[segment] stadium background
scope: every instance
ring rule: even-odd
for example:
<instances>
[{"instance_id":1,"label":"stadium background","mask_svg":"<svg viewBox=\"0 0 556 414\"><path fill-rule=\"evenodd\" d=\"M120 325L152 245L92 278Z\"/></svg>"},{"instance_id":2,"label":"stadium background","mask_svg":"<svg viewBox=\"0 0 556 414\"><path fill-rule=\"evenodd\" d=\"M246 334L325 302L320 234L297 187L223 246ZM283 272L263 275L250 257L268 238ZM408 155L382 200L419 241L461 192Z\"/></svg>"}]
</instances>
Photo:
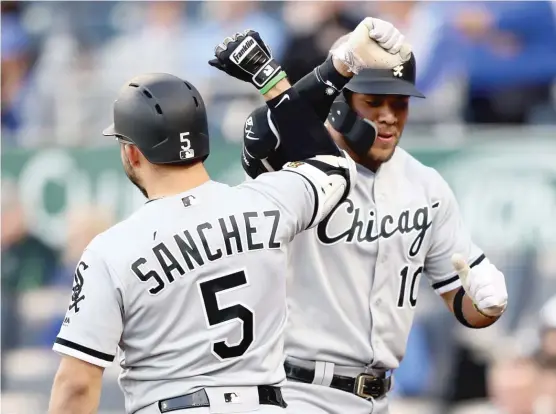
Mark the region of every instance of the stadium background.
<instances>
[{"instance_id":1,"label":"stadium background","mask_svg":"<svg viewBox=\"0 0 556 414\"><path fill-rule=\"evenodd\" d=\"M44 413L58 357L49 349L67 308L75 264L90 239L141 205L142 197L126 178L120 165L117 143L100 135L101 129L111 121L111 104L121 84L140 72L170 72L193 82L201 91L209 109L212 149L208 164L214 178L234 185L243 179L239 159L239 140L245 115L262 101L248 85L228 78L206 64L215 45L231 33L250 27L260 31L294 82L322 61L334 40L354 27L363 16L370 15L392 21L410 40L418 61L418 85L429 99L412 101L402 145L420 160L438 169L454 188L466 222L477 241L506 274L511 303L506 315L493 327L478 332L461 328L427 287L421 288L417 315L406 358L397 374L392 413L457 413L556 414L556 304L540 309L556 292L556 5L552 2L208 2L83 2L2 2L2 206L1 271L2 303L2 414ZM122 396L116 382L118 370L115 366L106 372L100 414L122 413Z\"/></svg>"}]
</instances>

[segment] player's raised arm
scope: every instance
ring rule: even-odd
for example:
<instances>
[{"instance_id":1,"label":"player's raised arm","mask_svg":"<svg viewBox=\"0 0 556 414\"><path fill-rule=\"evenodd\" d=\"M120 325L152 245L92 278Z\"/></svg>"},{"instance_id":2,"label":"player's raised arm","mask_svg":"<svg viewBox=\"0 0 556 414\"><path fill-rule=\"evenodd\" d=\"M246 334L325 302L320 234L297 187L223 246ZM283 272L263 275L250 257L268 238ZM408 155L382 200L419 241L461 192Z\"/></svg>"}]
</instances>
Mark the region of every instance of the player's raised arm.
<instances>
[{"instance_id":1,"label":"player's raised arm","mask_svg":"<svg viewBox=\"0 0 556 414\"><path fill-rule=\"evenodd\" d=\"M392 68L410 57L411 47L406 43L403 35L389 23L378 19L365 18L353 32L340 38L334 43L326 60L298 82L293 87L306 104L310 106L322 123L329 117L336 129L356 141L361 137L368 141L367 137L377 135L373 123L364 123L354 124L353 119L343 116L340 112L347 114L346 108L347 104L339 95L342 89L360 68ZM315 150L319 153L326 149L327 141L323 143L301 139L290 143L285 141L296 137L290 131L295 128L295 123L281 122L266 106L254 110L247 119L244 128L244 142L242 158L242 165L247 174L253 178L264 172L279 169L285 162L300 159L306 150Z\"/></svg>"},{"instance_id":2,"label":"player's raised arm","mask_svg":"<svg viewBox=\"0 0 556 414\"><path fill-rule=\"evenodd\" d=\"M309 105L299 95L286 78L286 74L272 55L270 49L261 38L258 32L251 30L247 30L226 39L216 47L215 54L216 58L208 62L213 66L240 80L253 84L263 96L277 124L284 131L281 146L288 155L290 160L299 160L322 154L335 155L340 155L340 151L334 143L323 124ZM299 142L304 143L299 149Z\"/></svg>"},{"instance_id":3,"label":"player's raised arm","mask_svg":"<svg viewBox=\"0 0 556 414\"><path fill-rule=\"evenodd\" d=\"M347 196L355 184L356 174L355 165L348 155L336 146L322 122L311 108L291 86L279 64L274 60L268 47L257 32L249 29L224 40L215 50L216 58L209 63L236 78L253 84L263 96L278 125L283 126L294 124L295 128L288 128L289 134L283 138L282 148L292 156L296 156L295 161L286 165L279 177L273 177L253 185L296 218L292 233L296 233L317 224L323 218L343 199ZM299 141L307 143L306 149L295 149Z\"/></svg>"},{"instance_id":4,"label":"player's raised arm","mask_svg":"<svg viewBox=\"0 0 556 414\"><path fill-rule=\"evenodd\" d=\"M100 255L91 249L87 249L76 267L70 303L61 328L52 348L63 356L54 380L48 414L76 414L96 412L99 404L104 368L108 367L114 359L123 329L122 311L123 307L122 288L113 278L107 265Z\"/></svg>"}]
</instances>

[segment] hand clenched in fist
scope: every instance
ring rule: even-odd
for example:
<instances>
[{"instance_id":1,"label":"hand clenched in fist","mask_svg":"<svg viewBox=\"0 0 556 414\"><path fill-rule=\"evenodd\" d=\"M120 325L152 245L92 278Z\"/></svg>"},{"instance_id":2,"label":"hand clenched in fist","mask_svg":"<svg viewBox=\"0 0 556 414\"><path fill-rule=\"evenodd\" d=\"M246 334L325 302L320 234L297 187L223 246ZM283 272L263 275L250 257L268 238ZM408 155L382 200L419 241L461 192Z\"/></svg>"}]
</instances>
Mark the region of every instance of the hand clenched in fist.
<instances>
[{"instance_id":1,"label":"hand clenched in fist","mask_svg":"<svg viewBox=\"0 0 556 414\"><path fill-rule=\"evenodd\" d=\"M223 42L217 45L214 52L216 57L207 63L212 66L240 80L251 83L264 95L270 89L280 80L286 77L285 73L274 59L270 48L261 38L258 32L248 29L243 32L239 32L230 37L226 37Z\"/></svg>"},{"instance_id":2,"label":"hand clenched in fist","mask_svg":"<svg viewBox=\"0 0 556 414\"><path fill-rule=\"evenodd\" d=\"M390 69L402 64L410 59L412 51L410 45L406 43L405 38L391 23L371 17L366 17L346 38L339 46L331 50L331 54L338 59L348 67L350 71L356 74L361 70L366 68L383 69Z\"/></svg>"}]
</instances>

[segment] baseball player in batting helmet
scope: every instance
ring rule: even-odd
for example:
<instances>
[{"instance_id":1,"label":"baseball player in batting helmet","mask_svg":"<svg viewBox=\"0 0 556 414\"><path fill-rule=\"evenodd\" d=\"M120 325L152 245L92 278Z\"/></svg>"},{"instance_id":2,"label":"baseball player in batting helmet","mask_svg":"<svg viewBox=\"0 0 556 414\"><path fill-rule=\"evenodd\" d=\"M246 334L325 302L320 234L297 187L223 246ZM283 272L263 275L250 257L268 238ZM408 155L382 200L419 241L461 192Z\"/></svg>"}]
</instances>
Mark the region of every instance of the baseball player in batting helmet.
<instances>
[{"instance_id":1,"label":"baseball player in batting helmet","mask_svg":"<svg viewBox=\"0 0 556 414\"><path fill-rule=\"evenodd\" d=\"M195 87L190 83L170 74L157 73L137 76L131 80L121 89L113 109L114 123L103 131L103 135L116 137L120 143L134 144L131 148L137 148L149 163L156 165L191 165L204 161L208 156L210 151L207 115L204 101ZM125 153L125 146L123 146L122 161L127 177L138 187L145 197L150 197L133 167L129 154Z\"/></svg>"},{"instance_id":2,"label":"baseball player in batting helmet","mask_svg":"<svg viewBox=\"0 0 556 414\"><path fill-rule=\"evenodd\" d=\"M391 23L368 17L355 29L366 31L379 47L363 54L355 48L350 35L334 46L328 59L294 86L302 98L308 102L326 125L338 147L347 151L356 162L359 175L355 190L316 227L299 235L288 249L290 282L288 290L289 319L286 331L285 365L288 381L284 389L291 412L318 413L384 414L388 412L388 393L393 383L393 374L403 357L418 298L419 280L424 277L461 324L472 329L486 327L496 322L507 306L507 293L504 276L472 241L464 225L454 194L438 172L422 164L398 145L406 122L410 97L424 97L415 86L416 62L414 55L404 53L405 38ZM267 108L258 108L248 118L245 125L242 161L246 173L253 178L275 169L296 154L281 148L281 137L296 126L282 123L278 125ZM390 57L397 54L402 61L391 65ZM367 62L369 69L360 69L361 62ZM300 140L298 146L300 152L306 141Z\"/></svg>"},{"instance_id":3,"label":"baseball player in batting helmet","mask_svg":"<svg viewBox=\"0 0 556 414\"><path fill-rule=\"evenodd\" d=\"M123 86L114 105L114 124L103 133L117 137L125 173L149 200L135 214L91 240L76 268L70 303L53 348L63 356L53 385L49 414L81 414L97 412L104 369L112 363L120 349L120 384L126 399L126 413L146 414L163 413L284 413L286 405L279 388L286 378L283 363L283 332L286 321L286 247L297 233L316 226L334 207L347 198L357 176L354 162L335 146L323 124L289 84L284 73L257 32L246 31L225 39L216 49L212 65L257 87L280 126L281 120L299 116L292 143L304 136L310 142L329 142L316 149L305 148L308 157L286 165L280 170L234 188L211 180L202 164L209 154L207 116L202 97L191 83L169 74L145 74L132 79Z\"/></svg>"}]
</instances>

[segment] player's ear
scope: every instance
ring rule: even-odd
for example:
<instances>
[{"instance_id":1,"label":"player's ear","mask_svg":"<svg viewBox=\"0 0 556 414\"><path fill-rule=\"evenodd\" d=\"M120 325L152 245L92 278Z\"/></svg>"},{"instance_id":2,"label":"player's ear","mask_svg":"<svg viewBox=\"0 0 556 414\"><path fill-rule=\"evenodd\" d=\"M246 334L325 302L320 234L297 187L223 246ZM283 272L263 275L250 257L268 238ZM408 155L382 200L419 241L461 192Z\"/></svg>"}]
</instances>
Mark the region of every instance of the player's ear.
<instances>
[{"instance_id":1,"label":"player's ear","mask_svg":"<svg viewBox=\"0 0 556 414\"><path fill-rule=\"evenodd\" d=\"M139 150L138 147L132 144L124 144L124 149L123 149L126 157L131 165L131 166L136 167L145 162L146 160Z\"/></svg>"}]
</instances>

